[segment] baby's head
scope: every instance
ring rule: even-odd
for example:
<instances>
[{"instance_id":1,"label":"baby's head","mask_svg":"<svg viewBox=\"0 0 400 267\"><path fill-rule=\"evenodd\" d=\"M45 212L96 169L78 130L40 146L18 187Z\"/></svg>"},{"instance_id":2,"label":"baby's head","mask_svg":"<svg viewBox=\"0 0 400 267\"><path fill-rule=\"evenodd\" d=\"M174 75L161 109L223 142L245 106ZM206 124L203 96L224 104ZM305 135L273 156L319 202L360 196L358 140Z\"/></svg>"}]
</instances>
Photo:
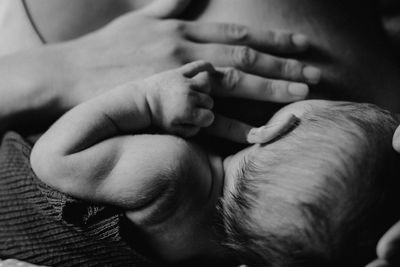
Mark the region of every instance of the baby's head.
<instances>
[{"instance_id":1,"label":"baby's head","mask_svg":"<svg viewBox=\"0 0 400 267\"><path fill-rule=\"evenodd\" d=\"M273 120L278 120L281 115L289 112L299 116L299 122L285 134L267 144L248 148L226 159L224 163L226 173L224 193L219 209L221 214L225 246L244 263L253 266L308 266L361 266L374 256L374 249L379 238L390 225L394 223L399 216L394 207L399 203L396 197L398 188L393 171L396 163L397 155L392 149L391 142L394 131L399 122L395 116L372 105L337 102L317 101L305 101L290 105L278 113Z\"/></svg>"}]
</instances>

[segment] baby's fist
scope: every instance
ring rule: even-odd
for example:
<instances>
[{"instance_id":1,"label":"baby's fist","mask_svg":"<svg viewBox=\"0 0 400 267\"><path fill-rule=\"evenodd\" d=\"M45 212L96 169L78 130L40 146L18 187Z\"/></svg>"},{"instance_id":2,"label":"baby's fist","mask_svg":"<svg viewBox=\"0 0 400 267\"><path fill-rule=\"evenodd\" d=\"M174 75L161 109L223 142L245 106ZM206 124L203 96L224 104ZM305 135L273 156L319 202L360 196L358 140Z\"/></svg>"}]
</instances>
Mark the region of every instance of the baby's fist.
<instances>
[{"instance_id":1,"label":"baby's fist","mask_svg":"<svg viewBox=\"0 0 400 267\"><path fill-rule=\"evenodd\" d=\"M152 120L152 124L170 133L179 135L185 137L189 137L197 134L200 128L211 126L215 116L211 110L213 107L213 100L209 95L211 90L210 73L215 71L211 64L201 61L197 61L185 65L181 68L159 74L151 77L144 82L148 83L146 94L147 104L148 102Z\"/></svg>"}]
</instances>

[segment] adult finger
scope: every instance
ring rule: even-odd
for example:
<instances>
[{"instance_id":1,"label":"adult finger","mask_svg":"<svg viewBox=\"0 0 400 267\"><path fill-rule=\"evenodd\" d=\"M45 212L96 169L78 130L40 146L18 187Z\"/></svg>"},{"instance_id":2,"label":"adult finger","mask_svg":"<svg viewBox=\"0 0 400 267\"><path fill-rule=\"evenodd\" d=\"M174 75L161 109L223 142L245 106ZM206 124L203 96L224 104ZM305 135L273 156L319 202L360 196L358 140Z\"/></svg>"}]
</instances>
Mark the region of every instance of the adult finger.
<instances>
[{"instance_id":1,"label":"adult finger","mask_svg":"<svg viewBox=\"0 0 400 267\"><path fill-rule=\"evenodd\" d=\"M156 17L157 18L171 18L177 16L182 13L185 8L189 5L192 0L154 0L143 8L137 11L138 12L148 16Z\"/></svg>"},{"instance_id":2,"label":"adult finger","mask_svg":"<svg viewBox=\"0 0 400 267\"><path fill-rule=\"evenodd\" d=\"M202 72L215 72L215 70L212 64L208 62L202 60L198 60L184 65L180 69L183 75L188 78L191 78Z\"/></svg>"},{"instance_id":3,"label":"adult finger","mask_svg":"<svg viewBox=\"0 0 400 267\"><path fill-rule=\"evenodd\" d=\"M250 131L253 127L245 123L217 114L216 113L214 121L211 126L203 130L205 133L225 139L238 143L242 143L244 144L248 143L247 137Z\"/></svg>"},{"instance_id":4,"label":"adult finger","mask_svg":"<svg viewBox=\"0 0 400 267\"><path fill-rule=\"evenodd\" d=\"M377 253L379 258L385 260L390 263L395 263L400 264L400 222L399 222L393 226L381 239L378 244L377 249Z\"/></svg>"},{"instance_id":5,"label":"adult finger","mask_svg":"<svg viewBox=\"0 0 400 267\"><path fill-rule=\"evenodd\" d=\"M232 67L247 73L267 78L304 82L311 84L318 84L321 78L321 71L317 68L292 59L286 59L273 56L257 51L245 46L236 46L217 44L192 44L192 46L187 48L190 50L188 54L190 60L194 60L200 58L212 63L214 66L223 67Z\"/></svg>"},{"instance_id":6,"label":"adult finger","mask_svg":"<svg viewBox=\"0 0 400 267\"><path fill-rule=\"evenodd\" d=\"M379 259L376 260L368 264L366 267L390 267L390 266L386 261Z\"/></svg>"},{"instance_id":7,"label":"adult finger","mask_svg":"<svg viewBox=\"0 0 400 267\"><path fill-rule=\"evenodd\" d=\"M236 45L242 45L251 47L261 51L276 53L292 53L305 51L310 46L307 37L302 34L296 34L284 32L268 30L261 28L258 30L242 25L225 23L210 23L188 22L184 24L184 35L190 40L201 43L216 43Z\"/></svg>"},{"instance_id":8,"label":"adult finger","mask_svg":"<svg viewBox=\"0 0 400 267\"><path fill-rule=\"evenodd\" d=\"M393 138L393 147L396 151L400 153L400 125L396 130L394 135Z\"/></svg>"},{"instance_id":9,"label":"adult finger","mask_svg":"<svg viewBox=\"0 0 400 267\"><path fill-rule=\"evenodd\" d=\"M291 82L280 80L276 80L265 78L259 76L247 74L232 68L223 68L218 69L218 73L212 75L214 76L212 87L212 94L221 97L233 97L250 99L262 101L268 101L282 103L291 102L305 99L309 92L309 86L303 83Z\"/></svg>"}]
</instances>

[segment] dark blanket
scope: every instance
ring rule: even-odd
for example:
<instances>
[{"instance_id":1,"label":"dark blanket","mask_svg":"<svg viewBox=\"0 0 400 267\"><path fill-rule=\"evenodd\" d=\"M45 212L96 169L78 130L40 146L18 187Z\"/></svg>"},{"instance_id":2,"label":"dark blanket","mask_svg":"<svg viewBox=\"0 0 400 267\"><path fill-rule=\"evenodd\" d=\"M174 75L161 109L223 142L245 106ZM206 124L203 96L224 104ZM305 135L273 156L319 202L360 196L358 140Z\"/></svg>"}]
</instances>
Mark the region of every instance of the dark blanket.
<instances>
[{"instance_id":1,"label":"dark blanket","mask_svg":"<svg viewBox=\"0 0 400 267\"><path fill-rule=\"evenodd\" d=\"M15 133L7 133L3 139L0 149L0 259L13 258L40 265L59 266L148 266L148 262L124 242L120 234L120 224L123 217L116 209L93 206L73 199L51 189L36 178L30 167L29 158L31 146Z\"/></svg>"}]
</instances>

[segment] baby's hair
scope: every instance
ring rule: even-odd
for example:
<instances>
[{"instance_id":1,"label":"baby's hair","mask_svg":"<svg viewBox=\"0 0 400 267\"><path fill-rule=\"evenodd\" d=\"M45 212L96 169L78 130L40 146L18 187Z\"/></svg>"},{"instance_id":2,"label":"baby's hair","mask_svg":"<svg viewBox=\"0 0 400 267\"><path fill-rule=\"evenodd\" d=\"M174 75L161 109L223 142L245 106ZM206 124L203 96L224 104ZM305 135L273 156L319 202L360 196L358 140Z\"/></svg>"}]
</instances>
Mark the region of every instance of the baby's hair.
<instances>
[{"instance_id":1,"label":"baby's hair","mask_svg":"<svg viewBox=\"0 0 400 267\"><path fill-rule=\"evenodd\" d=\"M400 162L391 145L392 136L399 121L394 115L373 105L348 103L334 103L324 108L314 108L305 113L297 127L278 141L267 145L244 160L237 177L237 183L233 194L224 198L221 208L225 233L226 246L244 263L250 266L294 267L349 266L363 266L374 256L375 246L380 236L398 219L394 206L399 202L395 189L399 188L393 172L396 162Z\"/></svg>"}]
</instances>

